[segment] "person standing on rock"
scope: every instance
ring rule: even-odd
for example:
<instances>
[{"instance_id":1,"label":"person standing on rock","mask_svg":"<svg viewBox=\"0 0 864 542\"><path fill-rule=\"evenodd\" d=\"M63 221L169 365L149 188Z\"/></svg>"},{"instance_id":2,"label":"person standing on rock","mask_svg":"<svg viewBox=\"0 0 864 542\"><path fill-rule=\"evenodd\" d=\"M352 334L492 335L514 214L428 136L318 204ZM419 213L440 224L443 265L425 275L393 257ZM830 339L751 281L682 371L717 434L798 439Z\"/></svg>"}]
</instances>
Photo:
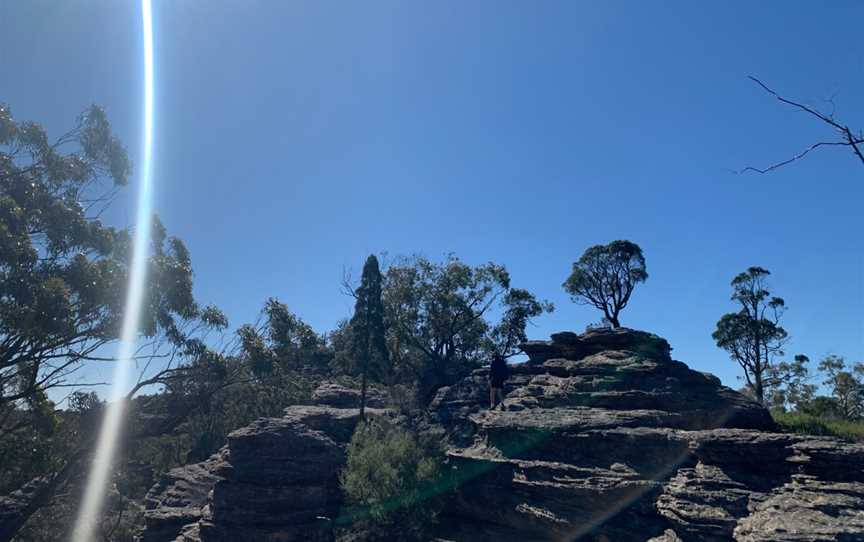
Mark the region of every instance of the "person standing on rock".
<instances>
[{"instance_id":1,"label":"person standing on rock","mask_svg":"<svg viewBox=\"0 0 864 542\"><path fill-rule=\"evenodd\" d=\"M496 399L501 405L503 410L503 387L509 376L509 368L503 357L496 355L493 359L490 365L489 379L490 389L490 410L494 409L497 405Z\"/></svg>"}]
</instances>

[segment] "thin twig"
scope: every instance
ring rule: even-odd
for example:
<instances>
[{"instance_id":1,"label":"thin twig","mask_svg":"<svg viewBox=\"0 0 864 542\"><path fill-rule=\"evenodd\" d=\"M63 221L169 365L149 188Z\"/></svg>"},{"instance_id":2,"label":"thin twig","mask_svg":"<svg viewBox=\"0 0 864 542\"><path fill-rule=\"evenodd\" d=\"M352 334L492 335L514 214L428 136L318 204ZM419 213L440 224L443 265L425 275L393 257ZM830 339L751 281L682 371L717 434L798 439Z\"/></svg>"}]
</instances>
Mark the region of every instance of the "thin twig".
<instances>
[{"instance_id":1,"label":"thin twig","mask_svg":"<svg viewBox=\"0 0 864 542\"><path fill-rule=\"evenodd\" d=\"M747 77L782 103L792 106L813 116L833 127L839 133L843 140L834 142L821 142L813 144L791 158L764 168L750 167L742 169L738 173L750 172L767 173L801 159L815 149L825 146L843 146L850 147L859 160L864 164L864 155L859 146L864 144L864 136L854 134L850 128L836 121L833 115L833 98L829 101L832 105L832 114L826 114L798 102L783 97L753 75Z\"/></svg>"}]
</instances>

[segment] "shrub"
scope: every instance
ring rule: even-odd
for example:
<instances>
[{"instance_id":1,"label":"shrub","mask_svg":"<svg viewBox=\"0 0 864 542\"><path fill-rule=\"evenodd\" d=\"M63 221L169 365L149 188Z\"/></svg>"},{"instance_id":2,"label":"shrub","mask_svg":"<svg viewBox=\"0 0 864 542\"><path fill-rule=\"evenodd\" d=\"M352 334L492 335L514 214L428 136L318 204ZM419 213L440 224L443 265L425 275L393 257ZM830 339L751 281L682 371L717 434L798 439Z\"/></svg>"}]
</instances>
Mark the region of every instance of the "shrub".
<instances>
[{"instance_id":1,"label":"shrub","mask_svg":"<svg viewBox=\"0 0 864 542\"><path fill-rule=\"evenodd\" d=\"M436 443L382 419L373 419L358 426L348 446L346 466L340 476L341 485L348 502L353 506L348 520L367 521L381 532L389 532L386 537L393 540L426 540L440 510L438 495L441 481L443 453Z\"/></svg>"},{"instance_id":2,"label":"shrub","mask_svg":"<svg viewBox=\"0 0 864 542\"><path fill-rule=\"evenodd\" d=\"M782 430L789 432L808 435L827 436L837 437L848 440L864 442L864 421L850 421L829 417L815 416L810 414L794 412L772 412L772 416Z\"/></svg>"}]
</instances>

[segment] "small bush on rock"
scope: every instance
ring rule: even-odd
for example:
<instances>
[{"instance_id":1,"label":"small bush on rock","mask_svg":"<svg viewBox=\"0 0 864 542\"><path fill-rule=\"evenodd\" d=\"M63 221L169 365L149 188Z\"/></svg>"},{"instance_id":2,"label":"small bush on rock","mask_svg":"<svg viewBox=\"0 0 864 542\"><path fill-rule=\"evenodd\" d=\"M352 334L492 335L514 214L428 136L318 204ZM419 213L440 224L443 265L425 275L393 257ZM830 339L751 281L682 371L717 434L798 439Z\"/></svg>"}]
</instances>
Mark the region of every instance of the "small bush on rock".
<instances>
[{"instance_id":1,"label":"small bush on rock","mask_svg":"<svg viewBox=\"0 0 864 542\"><path fill-rule=\"evenodd\" d=\"M437 496L442 473L443 453L439 446L432 441L383 419L374 419L359 425L348 446L346 466L340 476L341 485L351 509L346 520L368 524L369 530L389 540L426 540L441 508Z\"/></svg>"}]
</instances>

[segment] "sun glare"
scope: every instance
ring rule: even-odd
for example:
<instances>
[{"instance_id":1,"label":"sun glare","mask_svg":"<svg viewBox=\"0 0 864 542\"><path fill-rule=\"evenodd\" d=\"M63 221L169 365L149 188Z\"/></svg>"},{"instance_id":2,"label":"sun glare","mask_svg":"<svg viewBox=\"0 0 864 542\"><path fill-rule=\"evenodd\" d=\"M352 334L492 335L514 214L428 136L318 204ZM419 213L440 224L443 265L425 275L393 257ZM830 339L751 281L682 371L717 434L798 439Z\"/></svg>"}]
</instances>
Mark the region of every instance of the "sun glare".
<instances>
[{"instance_id":1,"label":"sun glare","mask_svg":"<svg viewBox=\"0 0 864 542\"><path fill-rule=\"evenodd\" d=\"M128 385L130 367L135 348L144 290L147 256L150 235L151 205L154 81L153 50L152 7L150 0L142 0L143 67L144 73L143 134L141 170L133 254L122 331L114 373L110 401L103 423L80 510L76 522L72 540L76 542L90 542L99 519L108 485L108 479L124 416L124 398Z\"/></svg>"}]
</instances>

